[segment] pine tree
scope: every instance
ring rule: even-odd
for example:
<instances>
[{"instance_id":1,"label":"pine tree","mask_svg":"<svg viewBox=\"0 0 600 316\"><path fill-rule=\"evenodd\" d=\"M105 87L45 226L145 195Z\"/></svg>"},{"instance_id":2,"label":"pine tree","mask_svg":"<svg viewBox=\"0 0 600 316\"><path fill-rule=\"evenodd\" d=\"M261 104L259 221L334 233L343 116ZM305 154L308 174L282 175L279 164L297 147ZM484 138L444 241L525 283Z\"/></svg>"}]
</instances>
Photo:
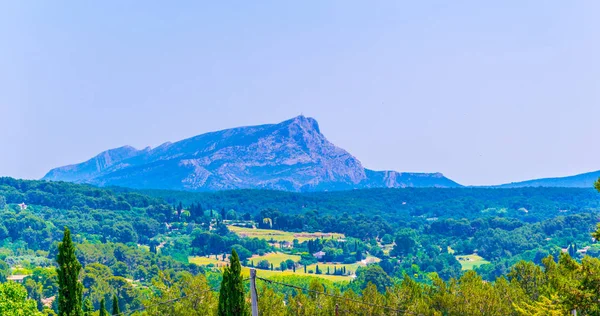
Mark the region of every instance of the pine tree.
<instances>
[{"instance_id":1,"label":"pine tree","mask_svg":"<svg viewBox=\"0 0 600 316\"><path fill-rule=\"evenodd\" d=\"M85 299L83 303L83 315L86 316L92 316L93 312L94 312L93 305L90 299L88 298L89 299Z\"/></svg>"},{"instance_id":2,"label":"pine tree","mask_svg":"<svg viewBox=\"0 0 600 316\"><path fill-rule=\"evenodd\" d=\"M120 313L119 308L117 295L113 294L113 300L112 311L112 315L119 315Z\"/></svg>"},{"instance_id":3,"label":"pine tree","mask_svg":"<svg viewBox=\"0 0 600 316\"><path fill-rule=\"evenodd\" d=\"M246 305L243 281L241 274L241 266L238 255L233 248L230 259L230 263L224 270L219 296L218 315L221 316L235 316L239 315L244 316L249 315L249 311Z\"/></svg>"},{"instance_id":4,"label":"pine tree","mask_svg":"<svg viewBox=\"0 0 600 316\"><path fill-rule=\"evenodd\" d=\"M75 247L72 242L69 229L65 227L63 241L58 246L59 253L57 259L58 266L57 271L59 288L58 293L58 316L83 316L82 301L83 286L78 280L79 274L82 267L75 255Z\"/></svg>"},{"instance_id":5,"label":"pine tree","mask_svg":"<svg viewBox=\"0 0 600 316\"><path fill-rule=\"evenodd\" d=\"M100 304L99 316L108 316L108 313L105 307L105 300L106 299L102 298Z\"/></svg>"}]
</instances>

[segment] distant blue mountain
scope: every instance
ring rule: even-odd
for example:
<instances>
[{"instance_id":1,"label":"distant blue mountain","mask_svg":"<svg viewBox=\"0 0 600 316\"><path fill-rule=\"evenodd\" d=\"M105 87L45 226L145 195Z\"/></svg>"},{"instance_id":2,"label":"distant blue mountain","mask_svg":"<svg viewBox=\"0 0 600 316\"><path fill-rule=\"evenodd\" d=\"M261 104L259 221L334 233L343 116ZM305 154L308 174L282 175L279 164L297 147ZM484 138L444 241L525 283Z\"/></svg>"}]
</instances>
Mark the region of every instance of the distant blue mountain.
<instances>
[{"instance_id":1,"label":"distant blue mountain","mask_svg":"<svg viewBox=\"0 0 600 316\"><path fill-rule=\"evenodd\" d=\"M590 188L594 187L594 183L600 178L600 170L593 172L585 173L566 177L546 178L531 180L521 182L517 182L496 186L502 188L508 188L531 187L567 187Z\"/></svg>"},{"instance_id":2,"label":"distant blue mountain","mask_svg":"<svg viewBox=\"0 0 600 316\"><path fill-rule=\"evenodd\" d=\"M85 162L53 169L44 176L45 180L59 180L105 186L120 186L144 189L166 189L200 191L208 191L230 189L273 189L291 191L317 191L385 187L456 187L460 185L438 173L403 173L392 171L376 171L365 169L360 161L346 151L329 142L321 132L315 119L299 116L280 123L236 128L203 134L173 143L166 143L154 149L148 148L138 150L129 146L108 150Z\"/></svg>"}]
</instances>

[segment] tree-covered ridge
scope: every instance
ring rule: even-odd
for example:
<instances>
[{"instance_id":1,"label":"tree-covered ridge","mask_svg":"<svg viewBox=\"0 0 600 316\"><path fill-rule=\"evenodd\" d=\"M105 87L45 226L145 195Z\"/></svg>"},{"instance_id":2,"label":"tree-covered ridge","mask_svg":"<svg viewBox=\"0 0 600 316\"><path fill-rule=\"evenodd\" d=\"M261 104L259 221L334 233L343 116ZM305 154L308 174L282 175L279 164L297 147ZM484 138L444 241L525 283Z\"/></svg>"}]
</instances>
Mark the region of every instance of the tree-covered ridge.
<instances>
[{"instance_id":1,"label":"tree-covered ridge","mask_svg":"<svg viewBox=\"0 0 600 316\"><path fill-rule=\"evenodd\" d=\"M466 264L477 272L474 285L488 291L487 283L516 282L509 276L522 259L545 268L547 256L558 258L568 253L570 260L590 270L595 257L600 257L600 246L589 237L598 222L597 205L600 195L592 190L572 189L542 191L538 189L404 189L295 194L275 191L235 191L205 194L150 192L156 196L120 188L101 189L83 185L4 179L0 188L0 283L12 274L24 275L23 285L39 311L58 311L59 277L55 270L59 242L64 238L63 227L69 226L77 260L83 267L78 278L83 286L82 309L99 311L104 300L106 313L114 309L115 301L120 312L140 310L142 314L181 313L191 306L202 306L212 313L218 310L216 287L221 281L221 268L210 265L203 267L188 263L188 256L199 256L226 264L236 260L226 255L234 249L242 266L259 268L258 274L269 272L266 278L306 288L322 288L359 299L375 293L367 287L370 281L386 300L395 286L414 283L423 289L422 296L432 300L436 285L448 289L448 299L461 294L451 287L473 273L464 271L465 261L478 256L490 264ZM229 229L232 225L251 230L255 226L269 233L277 229L287 232L327 232L342 233L343 237L313 237L285 242L239 236ZM311 306L310 298L304 298L299 293L310 294L272 283L260 285L275 306L284 300L286 313L292 314L300 311L287 304L297 298L303 306ZM539 300L526 301L518 307L525 310L554 301L557 294L550 293ZM431 313L459 314L450 307L444 310L441 301L428 302ZM315 277L342 277L347 283L333 283L323 280L311 285ZM285 255L284 261L274 263L264 259L275 250ZM183 300L164 307L149 307L167 298ZM208 291L200 299L184 297L195 289ZM72 189L84 203L68 202L74 196ZM325 301L316 300L314 306L323 306ZM372 259L369 264L359 263L366 258ZM582 198L575 201L569 194ZM510 313L519 313L515 306ZM104 204L97 201L117 201Z\"/></svg>"},{"instance_id":2,"label":"tree-covered ridge","mask_svg":"<svg viewBox=\"0 0 600 316\"><path fill-rule=\"evenodd\" d=\"M255 213L264 209L274 209L286 214L299 214L311 209L323 215L328 214L333 215L347 213L351 215L360 214L373 216L378 215L388 218L401 219L417 216L428 217L476 218L483 215L497 212L522 219L529 222L541 220L559 215L584 212L600 209L600 201L595 190L579 188L519 188L509 189L487 188L468 188L423 188L377 189L343 191L298 193L263 190L238 190L211 192L194 192L151 190L135 191L128 189L114 189L126 192L139 192L152 196L161 198L172 204L181 202L185 205L200 202L205 209L232 209L239 213Z\"/></svg>"},{"instance_id":3,"label":"tree-covered ridge","mask_svg":"<svg viewBox=\"0 0 600 316\"><path fill-rule=\"evenodd\" d=\"M453 255L470 255L476 252L492 264L480 268L484 277L491 280L505 273L510 266L522 258L540 263L543 256L558 253L572 244L582 249L590 245L589 234L597 221L598 197L594 190L549 188L493 189L466 188L456 189L381 189L315 193L295 193L251 190L198 193L162 191L139 192L118 188L104 189L62 182L32 181L0 178L0 199L9 203L0 207L0 237L9 238L12 249L23 248L46 250L61 238L61 227L69 226L76 233L75 241L128 243L145 245L155 252L160 246L162 253L186 262L188 256L226 254L234 245L243 258L270 251L272 247L264 241L241 238L229 232L222 221L254 221L258 227L296 232L306 231L336 232L361 241L361 252L379 257L383 268L390 274L400 276L404 273L436 272L445 279L460 275L460 265ZM348 251L339 246L327 245L328 256L340 259L357 257L355 250ZM404 243L413 244L402 253L411 259L397 260L398 253L388 251L393 243L398 249ZM14 254L7 257L10 262L23 261L23 257ZM298 244L296 250L311 254L310 249ZM586 251L596 257L600 252L594 246ZM28 205L26 210L15 204L22 202Z\"/></svg>"}]
</instances>

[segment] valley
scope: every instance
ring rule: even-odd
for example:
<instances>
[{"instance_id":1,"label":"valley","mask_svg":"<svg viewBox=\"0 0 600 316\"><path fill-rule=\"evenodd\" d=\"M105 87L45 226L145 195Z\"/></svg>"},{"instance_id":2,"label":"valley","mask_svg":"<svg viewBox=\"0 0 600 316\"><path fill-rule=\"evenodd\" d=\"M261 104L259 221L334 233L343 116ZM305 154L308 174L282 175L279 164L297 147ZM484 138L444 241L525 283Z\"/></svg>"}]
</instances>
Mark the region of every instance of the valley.
<instances>
[{"instance_id":1,"label":"valley","mask_svg":"<svg viewBox=\"0 0 600 316\"><path fill-rule=\"evenodd\" d=\"M53 266L63 227L70 227L78 258L82 265L84 295L96 309L112 295L119 295L122 310L134 310L153 300L149 290L177 275L202 276L207 287L217 287L221 282L223 269L231 265L231 250L235 250L244 278L254 268L260 277L305 287L320 281L334 290L362 292L370 282L381 291L392 285L392 280L410 279L421 284L430 284L436 277L445 282L462 279L471 271L489 283L514 273L514 266L526 262L540 265L549 255L557 259L567 253L576 261L600 256L600 245L589 239L599 218L600 202L598 193L591 189L565 188L521 188L505 189L483 188L410 188L298 193L278 191L244 190L209 192L193 192L104 188L64 182L32 181L0 177L0 233L3 239L0 249L0 269L3 279L21 281L42 310L51 308L58 289ZM282 293L293 294L285 289L273 287Z\"/></svg>"}]
</instances>

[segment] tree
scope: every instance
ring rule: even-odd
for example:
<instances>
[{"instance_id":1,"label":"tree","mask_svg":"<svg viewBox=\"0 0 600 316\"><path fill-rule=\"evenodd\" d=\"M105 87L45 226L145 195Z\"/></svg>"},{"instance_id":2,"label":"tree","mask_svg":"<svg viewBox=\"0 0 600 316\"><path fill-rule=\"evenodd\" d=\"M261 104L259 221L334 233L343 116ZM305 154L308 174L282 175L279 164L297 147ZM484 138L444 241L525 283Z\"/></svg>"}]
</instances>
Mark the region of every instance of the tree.
<instances>
[{"instance_id":1,"label":"tree","mask_svg":"<svg viewBox=\"0 0 600 316\"><path fill-rule=\"evenodd\" d=\"M397 233L395 241L396 245L394 247L392 251L394 255L403 256L410 254L413 252L416 246L416 235L413 229L402 229Z\"/></svg>"},{"instance_id":2,"label":"tree","mask_svg":"<svg viewBox=\"0 0 600 316\"><path fill-rule=\"evenodd\" d=\"M21 285L14 282L7 282L5 283L0 283L0 315L13 315L17 316L23 315L40 316L43 314L38 311L36 301L27 298L27 290Z\"/></svg>"},{"instance_id":3,"label":"tree","mask_svg":"<svg viewBox=\"0 0 600 316\"><path fill-rule=\"evenodd\" d=\"M592 237L597 241L600 241L600 222L599 224L598 222L596 231L592 233ZM595 186L596 190L600 192L600 178L595 182Z\"/></svg>"},{"instance_id":4,"label":"tree","mask_svg":"<svg viewBox=\"0 0 600 316\"><path fill-rule=\"evenodd\" d=\"M102 298L100 304L99 316L108 316L108 313L105 306L105 300L106 299Z\"/></svg>"},{"instance_id":5,"label":"tree","mask_svg":"<svg viewBox=\"0 0 600 316\"><path fill-rule=\"evenodd\" d=\"M83 315L86 316L92 316L94 311L92 301L88 298L84 300L83 305Z\"/></svg>"},{"instance_id":6,"label":"tree","mask_svg":"<svg viewBox=\"0 0 600 316\"><path fill-rule=\"evenodd\" d=\"M217 303L216 298L208 283L206 278L202 273L195 276L185 273L178 275L179 281L174 280L170 274L161 272L152 281L152 285L157 291L152 294L149 299L144 301L143 305L147 307L143 315L150 316L161 316L165 315L186 316L215 315ZM172 301L168 304L162 304L166 301Z\"/></svg>"},{"instance_id":7,"label":"tree","mask_svg":"<svg viewBox=\"0 0 600 316\"><path fill-rule=\"evenodd\" d=\"M241 266L238 255L234 249L232 249L230 260L230 264L226 266L223 272L223 278L220 289L219 298L218 315L220 316L249 315L249 311L245 302L245 296L242 276L241 275Z\"/></svg>"},{"instance_id":8,"label":"tree","mask_svg":"<svg viewBox=\"0 0 600 316\"><path fill-rule=\"evenodd\" d=\"M112 315L118 315L120 314L119 307L118 299L116 295L114 294L113 294L112 311Z\"/></svg>"},{"instance_id":9,"label":"tree","mask_svg":"<svg viewBox=\"0 0 600 316\"><path fill-rule=\"evenodd\" d=\"M128 266L124 262L118 261L111 267L112 270L114 275L117 276L126 277L128 274Z\"/></svg>"},{"instance_id":10,"label":"tree","mask_svg":"<svg viewBox=\"0 0 600 316\"><path fill-rule=\"evenodd\" d=\"M369 265L365 267L360 267L356 272L357 278L352 282L356 282L363 289L367 288L368 283L372 283L376 286L378 291L384 293L386 290L386 288L392 286L393 284L392 280L379 265Z\"/></svg>"},{"instance_id":11,"label":"tree","mask_svg":"<svg viewBox=\"0 0 600 316\"><path fill-rule=\"evenodd\" d=\"M82 303L82 298L83 286L78 280L80 271L82 267L75 255L75 247L72 242L69 229L65 227L63 241L58 246L58 253L57 260L58 266L57 271L59 288L58 295L58 316L83 316Z\"/></svg>"},{"instance_id":12,"label":"tree","mask_svg":"<svg viewBox=\"0 0 600 316\"><path fill-rule=\"evenodd\" d=\"M28 297L33 300L37 303L38 310L42 310L43 308L42 297L43 299L43 286L42 284L37 282L31 278L27 278L24 283L24 285L28 294Z\"/></svg>"}]
</instances>

